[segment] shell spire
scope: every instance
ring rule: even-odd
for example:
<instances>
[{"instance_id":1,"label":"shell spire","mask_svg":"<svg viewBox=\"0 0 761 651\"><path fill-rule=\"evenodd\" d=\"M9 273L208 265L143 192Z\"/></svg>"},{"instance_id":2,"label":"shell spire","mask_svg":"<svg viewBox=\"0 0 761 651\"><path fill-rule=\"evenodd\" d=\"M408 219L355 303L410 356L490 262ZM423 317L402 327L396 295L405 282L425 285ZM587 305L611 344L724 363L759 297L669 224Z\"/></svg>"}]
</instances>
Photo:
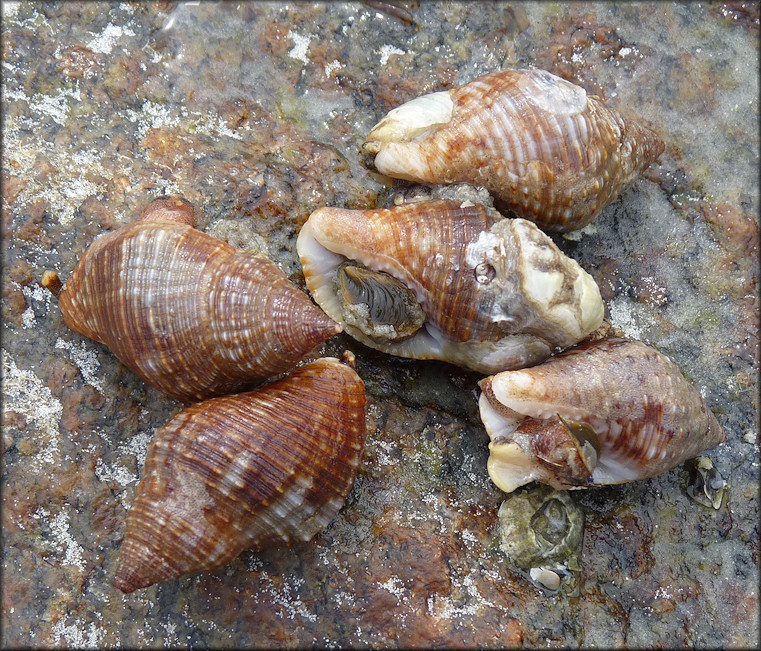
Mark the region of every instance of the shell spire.
<instances>
[{"instance_id":1,"label":"shell spire","mask_svg":"<svg viewBox=\"0 0 761 651\"><path fill-rule=\"evenodd\" d=\"M579 345L532 368L503 372L480 381L482 392L479 402L481 418L491 439L488 469L493 482L507 493L534 479L559 489L578 488L619 483L656 476L726 440L726 435L698 391L690 384L675 364L664 355L643 343L616 336Z\"/></svg>"},{"instance_id":2,"label":"shell spire","mask_svg":"<svg viewBox=\"0 0 761 651\"><path fill-rule=\"evenodd\" d=\"M195 220L192 206L182 199L162 199L153 202L138 221L97 238L83 255L58 296L66 325L79 333L107 345L122 362L146 382L176 399L191 401L240 390L287 371L316 346L341 331L341 327L314 305L305 294L296 288L273 262L241 251L194 228Z\"/></svg>"},{"instance_id":3,"label":"shell spire","mask_svg":"<svg viewBox=\"0 0 761 651\"><path fill-rule=\"evenodd\" d=\"M389 176L417 182L443 184L465 182L486 187L505 208L551 231L568 231L586 226L664 151L665 145L657 134L636 121L624 117L582 88L544 70L506 70L485 75L453 90L421 96L394 109L369 132L362 150L376 170Z\"/></svg>"},{"instance_id":4,"label":"shell spire","mask_svg":"<svg viewBox=\"0 0 761 651\"><path fill-rule=\"evenodd\" d=\"M295 370L290 376L252 392L207 400L183 410L158 431L150 443L142 475L129 514L113 585L124 593L202 570L222 567L248 548L260 548L268 544L309 540L336 516L352 486L361 457L366 433L364 384L354 370L334 358L324 358Z\"/></svg>"}]
</instances>

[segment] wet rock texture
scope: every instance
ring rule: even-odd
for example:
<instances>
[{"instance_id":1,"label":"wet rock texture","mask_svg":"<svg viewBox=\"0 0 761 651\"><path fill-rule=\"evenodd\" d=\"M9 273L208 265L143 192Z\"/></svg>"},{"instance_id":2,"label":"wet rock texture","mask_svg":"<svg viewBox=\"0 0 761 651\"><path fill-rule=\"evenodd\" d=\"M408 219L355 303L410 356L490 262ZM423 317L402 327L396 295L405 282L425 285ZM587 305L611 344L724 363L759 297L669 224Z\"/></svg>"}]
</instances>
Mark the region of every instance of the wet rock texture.
<instances>
[{"instance_id":1,"label":"wet rock texture","mask_svg":"<svg viewBox=\"0 0 761 651\"><path fill-rule=\"evenodd\" d=\"M758 639L758 181L758 6L754 3L406 3L413 21L379 3L47 3L3 3L3 276L3 647L293 646L752 646ZM499 550L496 513L504 497L486 475L487 437L476 413L478 376L441 363L397 360L365 348L341 334L317 353L354 352L368 391L368 442L360 473L346 505L331 526L308 543L243 555L228 567L123 596L110 586L124 523L150 438L181 407L132 376L107 349L66 329L56 302L40 285L43 271L56 268L64 280L93 237L134 218L151 199L170 192L195 203L204 229L245 248L263 249L303 289L294 238L311 211L325 205L368 209L388 201L392 193L364 171L357 156L365 134L387 110L418 95L453 87L494 69L534 65L562 75L648 122L668 143L661 161L583 232L554 239L599 282L611 322L669 355L703 393L730 439L708 455L731 488L718 511L689 499L684 466L652 480L571 495L586 512L581 567L573 591L546 592L529 581Z\"/></svg>"}]
</instances>

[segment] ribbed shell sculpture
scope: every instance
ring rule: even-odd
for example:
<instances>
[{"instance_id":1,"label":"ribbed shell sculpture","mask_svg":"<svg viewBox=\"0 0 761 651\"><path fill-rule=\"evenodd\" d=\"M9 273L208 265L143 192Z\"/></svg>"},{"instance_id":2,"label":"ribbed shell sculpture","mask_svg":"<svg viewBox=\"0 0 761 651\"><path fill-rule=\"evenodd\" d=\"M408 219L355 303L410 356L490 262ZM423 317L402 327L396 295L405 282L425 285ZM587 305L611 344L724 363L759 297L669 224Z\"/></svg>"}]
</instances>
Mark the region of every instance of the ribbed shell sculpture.
<instances>
[{"instance_id":1,"label":"ribbed shell sculpture","mask_svg":"<svg viewBox=\"0 0 761 651\"><path fill-rule=\"evenodd\" d=\"M313 212L298 236L297 247L308 288L317 303L353 337L373 348L402 357L443 360L486 373L535 364L561 348L575 344L601 325L604 307L595 281L574 261L566 256L532 223L522 219L505 219L481 205L435 200L407 204L389 209L360 211L325 207Z\"/></svg>"},{"instance_id":2,"label":"ribbed shell sculpture","mask_svg":"<svg viewBox=\"0 0 761 651\"><path fill-rule=\"evenodd\" d=\"M188 402L240 390L287 371L316 346L341 331L341 327L316 307L304 293L297 289L274 263L263 257L251 255L196 229L193 207L180 199L159 199L150 204L138 221L101 236L86 250L58 296L65 323L79 333L107 345L123 363L146 382L172 397Z\"/></svg>"},{"instance_id":3,"label":"ribbed shell sculpture","mask_svg":"<svg viewBox=\"0 0 761 651\"><path fill-rule=\"evenodd\" d=\"M610 337L580 345L531 368L499 373L480 382L482 393L479 403L481 418L491 439L488 471L495 484L508 493L534 479L558 489L584 488L654 477L726 440L726 435L698 392L670 359L644 343L619 337Z\"/></svg>"},{"instance_id":4,"label":"ribbed shell sculpture","mask_svg":"<svg viewBox=\"0 0 761 651\"><path fill-rule=\"evenodd\" d=\"M501 205L549 231L568 231L586 226L664 151L664 143L651 129L623 116L584 89L544 70L505 70L484 75L456 89L424 95L395 108L370 131L362 148L371 166L387 176L423 183L444 184L463 182L486 187Z\"/></svg>"},{"instance_id":5,"label":"ribbed shell sculpture","mask_svg":"<svg viewBox=\"0 0 761 651\"><path fill-rule=\"evenodd\" d=\"M113 585L125 593L202 570L224 566L246 549L310 539L336 516L352 486L362 453L366 434L364 384L354 370L334 358L323 358L299 368L283 379L251 392L211 399L186 408L157 431L148 448L145 464L129 514Z\"/></svg>"}]
</instances>

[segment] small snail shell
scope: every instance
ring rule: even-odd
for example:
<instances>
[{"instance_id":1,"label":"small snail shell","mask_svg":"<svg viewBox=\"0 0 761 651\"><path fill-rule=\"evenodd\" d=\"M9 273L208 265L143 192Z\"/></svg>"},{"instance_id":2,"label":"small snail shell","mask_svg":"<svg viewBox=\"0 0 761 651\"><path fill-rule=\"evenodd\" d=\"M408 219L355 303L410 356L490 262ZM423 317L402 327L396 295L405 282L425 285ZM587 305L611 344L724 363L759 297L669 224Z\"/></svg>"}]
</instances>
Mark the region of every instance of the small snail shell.
<instances>
[{"instance_id":1,"label":"small snail shell","mask_svg":"<svg viewBox=\"0 0 761 651\"><path fill-rule=\"evenodd\" d=\"M148 448L144 469L128 517L114 582L115 587L126 593L155 583L172 580L189 573L225 566L247 548L257 548L278 541L308 540L336 516L352 486L363 449L366 431L364 383L352 369L333 358L324 358L299 368L286 378L251 392L211 399L188 407L157 431Z\"/></svg>"},{"instance_id":2,"label":"small snail shell","mask_svg":"<svg viewBox=\"0 0 761 651\"><path fill-rule=\"evenodd\" d=\"M59 294L59 304L68 327L107 345L122 362L145 381L167 394L186 402L239 390L291 369L308 351L342 330L293 285L272 261L245 253L194 228L193 207L185 200L163 199L152 202L138 221L97 238L84 254Z\"/></svg>"},{"instance_id":3,"label":"small snail shell","mask_svg":"<svg viewBox=\"0 0 761 651\"><path fill-rule=\"evenodd\" d=\"M392 110L368 135L362 149L379 172L397 178L426 183L451 183L464 181L485 187L509 209L551 231L566 231L580 228L589 222L664 151L664 144L655 133L635 121L626 119L578 86L543 70L508 70L487 74L455 89L421 96Z\"/></svg>"},{"instance_id":4,"label":"small snail shell","mask_svg":"<svg viewBox=\"0 0 761 651\"><path fill-rule=\"evenodd\" d=\"M656 476L726 440L726 436L699 393L669 359L644 343L617 337L611 337L575 347L532 368L500 373L481 381L480 414L491 440L488 471L495 484L507 493L534 479L559 489L580 488L619 483Z\"/></svg>"},{"instance_id":5,"label":"small snail shell","mask_svg":"<svg viewBox=\"0 0 761 651\"><path fill-rule=\"evenodd\" d=\"M531 490L513 493L501 504L498 513L500 548L518 567L526 570L545 567L561 567L574 570L580 570L580 554L583 536L584 512L573 500L567 491L556 491L545 485Z\"/></svg>"},{"instance_id":6,"label":"small snail shell","mask_svg":"<svg viewBox=\"0 0 761 651\"><path fill-rule=\"evenodd\" d=\"M352 336L368 346L401 357L443 360L486 373L526 366L547 358L557 348L575 344L600 325L604 311L597 284L577 263L564 255L546 235L528 220L502 218L480 205L437 200L416 202L388 209L359 211L325 207L313 212L299 234L297 247L308 287L317 303Z\"/></svg>"}]
</instances>

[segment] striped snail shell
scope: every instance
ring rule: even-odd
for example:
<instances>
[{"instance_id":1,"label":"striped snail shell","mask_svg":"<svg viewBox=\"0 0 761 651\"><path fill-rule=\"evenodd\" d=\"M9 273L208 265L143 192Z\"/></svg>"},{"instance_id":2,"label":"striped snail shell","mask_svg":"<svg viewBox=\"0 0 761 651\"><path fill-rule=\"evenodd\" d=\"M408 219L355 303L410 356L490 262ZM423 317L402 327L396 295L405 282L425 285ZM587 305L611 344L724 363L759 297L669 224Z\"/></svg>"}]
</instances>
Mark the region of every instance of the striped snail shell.
<instances>
[{"instance_id":1,"label":"striped snail shell","mask_svg":"<svg viewBox=\"0 0 761 651\"><path fill-rule=\"evenodd\" d=\"M543 70L505 70L484 75L456 89L420 96L392 110L368 135L362 149L379 172L397 178L432 184L467 182L485 187L508 209L550 231L569 231L586 225L665 150L664 142L652 131L633 120L627 119L580 87Z\"/></svg>"},{"instance_id":2,"label":"striped snail shell","mask_svg":"<svg viewBox=\"0 0 761 651\"><path fill-rule=\"evenodd\" d=\"M324 207L312 213L299 234L297 246L307 285L316 302L353 337L373 348L402 357L443 360L486 373L525 366L546 359L555 349L575 344L600 325L603 315L603 305L596 282L574 261L564 255L533 223L520 219L506 219L478 204L436 200L411 203L388 209L359 211Z\"/></svg>"},{"instance_id":3,"label":"striped snail shell","mask_svg":"<svg viewBox=\"0 0 761 651\"><path fill-rule=\"evenodd\" d=\"M241 390L294 367L300 358L342 329L295 287L272 261L240 251L224 242L197 230L192 206L182 199L159 199L150 204L139 221L98 237L83 255L59 295L59 304L68 327L108 346L119 359L143 380L170 396L187 402Z\"/></svg>"},{"instance_id":4,"label":"striped snail shell","mask_svg":"<svg viewBox=\"0 0 761 651\"><path fill-rule=\"evenodd\" d=\"M671 360L645 343L618 337L610 337L577 346L535 367L499 373L480 381L482 392L479 402L481 418L491 439L488 471L495 484L507 493L534 479L558 489L583 488L619 483L656 476L725 441L727 437L700 395Z\"/></svg>"},{"instance_id":5,"label":"striped snail shell","mask_svg":"<svg viewBox=\"0 0 761 651\"><path fill-rule=\"evenodd\" d=\"M295 370L290 376L252 392L211 399L188 407L157 431L149 446L143 471L129 515L113 584L124 593L191 573L224 566L248 548L260 548L271 543L309 540L336 516L352 486L363 449L366 433L364 384L355 371L333 358L323 358Z\"/></svg>"}]
</instances>

